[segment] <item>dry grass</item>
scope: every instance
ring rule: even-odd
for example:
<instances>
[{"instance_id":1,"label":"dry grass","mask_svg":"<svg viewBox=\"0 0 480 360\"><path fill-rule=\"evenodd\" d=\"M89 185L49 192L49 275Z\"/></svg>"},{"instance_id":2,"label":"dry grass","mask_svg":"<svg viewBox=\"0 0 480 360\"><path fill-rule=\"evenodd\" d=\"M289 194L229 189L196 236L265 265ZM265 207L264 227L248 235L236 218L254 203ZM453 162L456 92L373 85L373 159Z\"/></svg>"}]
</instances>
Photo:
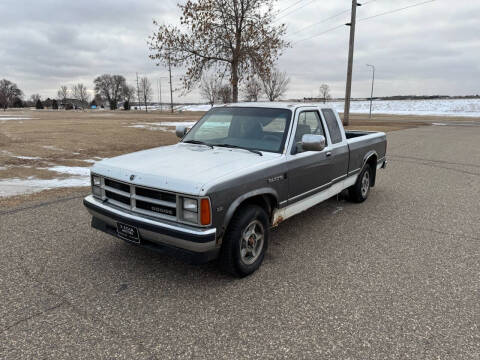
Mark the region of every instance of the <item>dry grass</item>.
<instances>
[{"instance_id":1,"label":"dry grass","mask_svg":"<svg viewBox=\"0 0 480 360\"><path fill-rule=\"evenodd\" d=\"M177 139L174 133L169 131L154 131L138 128L127 127L139 123L148 123L166 121L195 121L201 117L201 113L177 114L172 115L164 113L126 112L104 112L44 111L24 111L9 113L16 116L37 118L33 120L10 120L2 122L0 116L0 166L8 168L0 171L0 179L16 177L23 178L30 176L45 178L57 177L55 173L40 169L56 165L75 166L90 166L85 160L109 157L153 147L175 143ZM13 156L33 157L38 159L17 158Z\"/></svg>"},{"instance_id":2,"label":"dry grass","mask_svg":"<svg viewBox=\"0 0 480 360\"><path fill-rule=\"evenodd\" d=\"M82 160L110 157L139 150L176 143L177 139L173 131L154 131L146 129L128 127L140 123L153 123L165 121L196 121L202 116L202 112L169 113L132 111L60 111L38 110L19 110L0 114L33 118L33 120L14 120L0 121L0 179L33 177L42 179L59 178L63 176L45 169L57 165L90 167L90 164ZM364 115L352 114L349 129L369 130L389 132L413 127L426 126L439 119L436 117L376 115L370 120ZM6 199L0 199L0 206L16 206L28 201L59 197L71 193L73 189L57 189L31 195L18 196ZM464 118L441 118L442 122L447 121L464 120ZM39 159L21 159L13 156L35 157Z\"/></svg>"}]
</instances>

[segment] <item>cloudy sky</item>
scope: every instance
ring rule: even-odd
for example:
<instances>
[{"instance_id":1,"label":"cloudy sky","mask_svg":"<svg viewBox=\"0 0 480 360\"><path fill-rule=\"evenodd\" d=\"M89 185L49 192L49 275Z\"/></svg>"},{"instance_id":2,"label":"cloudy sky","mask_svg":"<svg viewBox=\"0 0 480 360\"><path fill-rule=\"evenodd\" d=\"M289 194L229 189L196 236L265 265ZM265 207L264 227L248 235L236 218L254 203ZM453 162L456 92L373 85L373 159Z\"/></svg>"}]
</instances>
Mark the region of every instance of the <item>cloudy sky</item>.
<instances>
[{"instance_id":1,"label":"cloudy sky","mask_svg":"<svg viewBox=\"0 0 480 360\"><path fill-rule=\"evenodd\" d=\"M0 5L1 22L0 29L0 77L16 82L28 97L34 93L40 93L43 98L55 96L59 86L83 82L91 89L93 78L103 73L122 74L134 85L136 72L151 79L155 89L155 99L158 99L158 79L162 82L162 97L167 98L167 70L158 67L148 58L147 39L154 30L152 19L167 23L177 23L180 12L176 6L177 0L65 0L61 1L45 0L1 0ZM367 19L393 10L424 2L426 0L364 0L365 5L358 8L358 19L352 96L366 98L369 94L371 72L366 63L374 64L377 68L375 95L417 94L436 94L459 95L480 93L480 0L438 0L397 12ZM344 95L348 46L348 27L344 26L328 31L349 21L350 0L280 0L276 6L279 12L277 23L285 22L288 26L287 39L292 42L292 47L284 51L278 66L289 74L291 81L287 97L317 96L320 83L329 83L336 98ZM197 90L179 99L185 101L201 101ZM174 70L174 85L179 86L179 70Z\"/></svg>"}]
</instances>

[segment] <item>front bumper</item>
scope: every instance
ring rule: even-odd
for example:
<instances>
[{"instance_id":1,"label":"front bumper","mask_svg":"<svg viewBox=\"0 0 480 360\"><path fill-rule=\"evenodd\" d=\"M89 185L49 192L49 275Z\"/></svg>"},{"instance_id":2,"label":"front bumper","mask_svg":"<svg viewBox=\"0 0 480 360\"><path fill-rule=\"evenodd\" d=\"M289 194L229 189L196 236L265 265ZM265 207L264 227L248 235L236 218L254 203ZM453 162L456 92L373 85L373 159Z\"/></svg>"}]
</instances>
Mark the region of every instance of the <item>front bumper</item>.
<instances>
[{"instance_id":1,"label":"front bumper","mask_svg":"<svg viewBox=\"0 0 480 360\"><path fill-rule=\"evenodd\" d=\"M118 237L116 227L117 222L121 222L138 228L141 241L139 245L153 250L173 255L193 263L202 263L215 259L218 255L220 249L216 241L216 228L200 229L178 224L173 224L135 214L126 210L113 207L90 195L83 199L84 205L92 216L92 227L114 236Z\"/></svg>"}]
</instances>

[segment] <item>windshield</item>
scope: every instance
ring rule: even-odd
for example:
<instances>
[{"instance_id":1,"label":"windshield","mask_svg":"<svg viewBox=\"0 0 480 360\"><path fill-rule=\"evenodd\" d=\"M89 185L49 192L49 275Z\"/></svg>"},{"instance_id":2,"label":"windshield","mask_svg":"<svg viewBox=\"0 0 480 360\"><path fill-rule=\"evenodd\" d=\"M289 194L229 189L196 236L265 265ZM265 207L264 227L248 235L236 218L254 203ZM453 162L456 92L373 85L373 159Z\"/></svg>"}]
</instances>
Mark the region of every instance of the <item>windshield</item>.
<instances>
[{"instance_id":1,"label":"windshield","mask_svg":"<svg viewBox=\"0 0 480 360\"><path fill-rule=\"evenodd\" d=\"M228 145L248 149L279 153L282 152L290 122L291 116L291 111L287 109L253 108L231 107L218 107L210 110L188 133L184 138L182 142L202 142L206 144L217 145Z\"/></svg>"}]
</instances>

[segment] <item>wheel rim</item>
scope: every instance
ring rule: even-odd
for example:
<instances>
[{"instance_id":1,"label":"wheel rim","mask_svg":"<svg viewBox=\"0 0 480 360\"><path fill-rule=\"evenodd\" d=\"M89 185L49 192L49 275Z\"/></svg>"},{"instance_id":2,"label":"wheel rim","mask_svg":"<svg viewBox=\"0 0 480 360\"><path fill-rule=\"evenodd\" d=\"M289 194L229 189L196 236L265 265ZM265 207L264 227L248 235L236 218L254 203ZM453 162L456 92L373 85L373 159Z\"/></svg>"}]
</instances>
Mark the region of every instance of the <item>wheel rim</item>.
<instances>
[{"instance_id":1,"label":"wheel rim","mask_svg":"<svg viewBox=\"0 0 480 360\"><path fill-rule=\"evenodd\" d=\"M247 225L242 233L242 237L240 243L240 253L241 261L245 264L249 265L254 263L259 257L262 252L264 243L264 228L262 223L258 220L254 220Z\"/></svg>"},{"instance_id":2,"label":"wheel rim","mask_svg":"<svg viewBox=\"0 0 480 360\"><path fill-rule=\"evenodd\" d=\"M361 193L364 198L366 197L369 190L370 184L370 174L368 170L366 170L362 178L361 189Z\"/></svg>"}]
</instances>

